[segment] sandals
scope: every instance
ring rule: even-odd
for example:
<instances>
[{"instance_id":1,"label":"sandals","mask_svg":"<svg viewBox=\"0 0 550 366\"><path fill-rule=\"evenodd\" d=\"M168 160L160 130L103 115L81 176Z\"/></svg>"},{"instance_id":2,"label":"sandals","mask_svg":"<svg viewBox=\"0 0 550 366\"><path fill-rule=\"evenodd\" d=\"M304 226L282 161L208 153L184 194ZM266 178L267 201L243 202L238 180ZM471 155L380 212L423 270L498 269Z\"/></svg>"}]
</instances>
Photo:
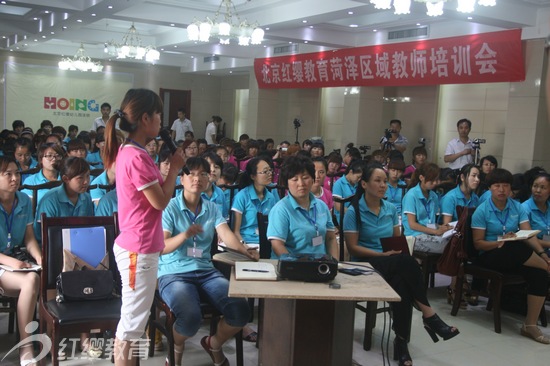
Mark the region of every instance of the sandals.
<instances>
[{"instance_id":1,"label":"sandals","mask_svg":"<svg viewBox=\"0 0 550 366\"><path fill-rule=\"evenodd\" d=\"M212 349L210 343L211 338L210 336L206 336L201 339L201 345L205 351L209 354L211 358L214 363L214 366L229 366L229 362L227 358L224 356L224 358L222 362L218 363L215 362L214 353L222 353L223 355L223 351L220 347L220 349Z\"/></svg>"},{"instance_id":2,"label":"sandals","mask_svg":"<svg viewBox=\"0 0 550 366\"><path fill-rule=\"evenodd\" d=\"M455 290L448 286L447 289L447 303L453 305L454 303L455 294L456 294ZM461 299L460 304L460 308L462 309L466 309L467 307L467 302L463 299Z\"/></svg>"},{"instance_id":3,"label":"sandals","mask_svg":"<svg viewBox=\"0 0 550 366\"><path fill-rule=\"evenodd\" d=\"M540 343L545 344L550 344L550 339L543 334L541 330L536 326L538 325L527 325L523 324L520 330L521 335L532 339Z\"/></svg>"},{"instance_id":4,"label":"sandals","mask_svg":"<svg viewBox=\"0 0 550 366\"><path fill-rule=\"evenodd\" d=\"M242 338L244 342L245 341L253 343L256 343L258 339L258 333L254 331L251 332Z\"/></svg>"},{"instance_id":5,"label":"sandals","mask_svg":"<svg viewBox=\"0 0 550 366\"><path fill-rule=\"evenodd\" d=\"M20 360L20 365L23 366L30 366L30 365L34 366L38 365L38 360L37 360L33 357L29 358L31 359L28 359ZM31 350L32 351L25 353L24 352L22 356L26 356L30 352L31 357L33 355L33 348L32 344L28 344L23 346L20 348L20 353L23 348L30 348Z\"/></svg>"},{"instance_id":6,"label":"sandals","mask_svg":"<svg viewBox=\"0 0 550 366\"><path fill-rule=\"evenodd\" d=\"M397 361L399 366L412 366L412 359L409 353L408 348L407 341L397 335L394 340L394 352L393 359Z\"/></svg>"},{"instance_id":7,"label":"sandals","mask_svg":"<svg viewBox=\"0 0 550 366\"><path fill-rule=\"evenodd\" d=\"M435 314L428 318L423 318L424 327L432 339L434 343L439 342L438 335L445 340L451 339L460 333L458 329L455 327L448 326L443 320L441 320L437 314Z\"/></svg>"},{"instance_id":8,"label":"sandals","mask_svg":"<svg viewBox=\"0 0 550 366\"><path fill-rule=\"evenodd\" d=\"M175 354L181 354L183 353L183 349L180 351L177 350L174 345L174 357L175 356L176 356ZM168 356L167 356L165 360L165 366L170 366L170 360ZM182 360L180 357L180 361L179 365L178 363L174 364L177 366L181 366L181 362Z\"/></svg>"}]
</instances>

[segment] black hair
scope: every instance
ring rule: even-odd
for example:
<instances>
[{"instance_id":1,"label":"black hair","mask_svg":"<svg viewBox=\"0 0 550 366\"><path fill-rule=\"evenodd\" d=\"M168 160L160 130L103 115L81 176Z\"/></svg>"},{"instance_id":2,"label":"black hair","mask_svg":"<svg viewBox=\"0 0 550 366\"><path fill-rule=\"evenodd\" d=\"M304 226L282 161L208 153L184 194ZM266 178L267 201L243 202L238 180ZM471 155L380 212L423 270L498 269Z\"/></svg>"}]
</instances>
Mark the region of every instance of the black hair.
<instances>
[{"instance_id":1,"label":"black hair","mask_svg":"<svg viewBox=\"0 0 550 366\"><path fill-rule=\"evenodd\" d=\"M315 164L315 162L319 162L323 163L323 164L325 168L325 170L328 170L328 164L326 160L322 157L316 157L312 158L312 160Z\"/></svg>"},{"instance_id":2,"label":"black hair","mask_svg":"<svg viewBox=\"0 0 550 366\"><path fill-rule=\"evenodd\" d=\"M69 132L73 131L77 131L77 133L79 129L78 126L74 125L70 125L68 128L68 129Z\"/></svg>"},{"instance_id":3,"label":"black hair","mask_svg":"<svg viewBox=\"0 0 550 366\"><path fill-rule=\"evenodd\" d=\"M25 128L23 127L25 127L25 123L21 120L15 120L12 122L12 126L13 130L14 130L19 127Z\"/></svg>"},{"instance_id":4,"label":"black hair","mask_svg":"<svg viewBox=\"0 0 550 366\"><path fill-rule=\"evenodd\" d=\"M186 166L182 170L183 174L189 174L191 170L195 170L202 169L204 172L209 173L210 171L210 165L207 160L202 157L191 157L186 160Z\"/></svg>"},{"instance_id":5,"label":"black hair","mask_svg":"<svg viewBox=\"0 0 550 366\"><path fill-rule=\"evenodd\" d=\"M221 174L221 177L232 184L234 184L237 179L239 172L238 170L233 164L229 163L224 163Z\"/></svg>"},{"instance_id":6,"label":"black hair","mask_svg":"<svg viewBox=\"0 0 550 366\"><path fill-rule=\"evenodd\" d=\"M474 168L478 170L478 174L481 170L480 167L472 163L473 164L467 164L463 166L460 170L460 172L457 178L459 186L460 185L467 182L467 179L471 173L472 169L474 169ZM464 181L462 178L464 175ZM469 187L468 187L468 188L472 189Z\"/></svg>"},{"instance_id":7,"label":"black hair","mask_svg":"<svg viewBox=\"0 0 550 366\"><path fill-rule=\"evenodd\" d=\"M88 162L84 159L79 157L70 156L64 158L59 164L59 173L61 177L66 176L69 180L75 177L90 171L90 166Z\"/></svg>"},{"instance_id":8,"label":"black hair","mask_svg":"<svg viewBox=\"0 0 550 366\"><path fill-rule=\"evenodd\" d=\"M358 148L351 146L353 147L348 148L346 151L345 155L349 155L352 159L352 160L359 159L360 161L361 157L362 159L360 150Z\"/></svg>"},{"instance_id":9,"label":"black hair","mask_svg":"<svg viewBox=\"0 0 550 366\"><path fill-rule=\"evenodd\" d=\"M460 124L465 123L467 123L469 129L471 129L472 123L469 119L465 118L463 118L459 120L456 125L457 127L458 128Z\"/></svg>"},{"instance_id":10,"label":"black hair","mask_svg":"<svg viewBox=\"0 0 550 366\"><path fill-rule=\"evenodd\" d=\"M206 139L202 138L200 138L196 140L197 146L201 144L205 144L208 145L208 141L207 143Z\"/></svg>"},{"instance_id":11,"label":"black hair","mask_svg":"<svg viewBox=\"0 0 550 366\"><path fill-rule=\"evenodd\" d=\"M357 228L361 228L361 220L359 207L359 203L361 199L365 192L362 186L361 181L368 182L370 179L373 173L376 169L381 169L383 172L384 170L383 166L379 163L375 162L364 166L359 184L357 186L356 192L353 199L352 198L351 204L354 208L355 212Z\"/></svg>"},{"instance_id":12,"label":"black hair","mask_svg":"<svg viewBox=\"0 0 550 366\"><path fill-rule=\"evenodd\" d=\"M492 155L488 155L481 158L480 163L479 165L482 166L485 161L486 160L490 162L495 165L495 168L498 168L498 163L497 159L493 156Z\"/></svg>"},{"instance_id":13,"label":"black hair","mask_svg":"<svg viewBox=\"0 0 550 366\"><path fill-rule=\"evenodd\" d=\"M13 156L9 155L3 155L5 156L0 156L0 173L2 173L6 171L10 163L14 163L17 167L18 166L17 162Z\"/></svg>"},{"instance_id":14,"label":"black hair","mask_svg":"<svg viewBox=\"0 0 550 366\"><path fill-rule=\"evenodd\" d=\"M494 184L501 183L509 184L512 185L513 183L513 177L512 173L505 169L500 168L496 168L487 175L486 184L487 182L488 188L489 187Z\"/></svg>"},{"instance_id":15,"label":"black hair","mask_svg":"<svg viewBox=\"0 0 550 366\"><path fill-rule=\"evenodd\" d=\"M355 173L363 172L363 167L364 169L365 163L361 160L353 160L347 168L345 172L345 176L346 175L350 172Z\"/></svg>"},{"instance_id":16,"label":"black hair","mask_svg":"<svg viewBox=\"0 0 550 366\"><path fill-rule=\"evenodd\" d=\"M52 134L60 134L64 137L62 138L66 137L67 133L66 129L64 127L60 126L56 126L52 128Z\"/></svg>"},{"instance_id":17,"label":"black hair","mask_svg":"<svg viewBox=\"0 0 550 366\"><path fill-rule=\"evenodd\" d=\"M74 139L68 142L66 151L69 152L74 150L78 150L82 149L87 150L84 141L83 141L79 139Z\"/></svg>"},{"instance_id":18,"label":"black hair","mask_svg":"<svg viewBox=\"0 0 550 366\"><path fill-rule=\"evenodd\" d=\"M186 114L186 109L183 107L179 107L181 108L178 108L177 112L183 112L181 113Z\"/></svg>"},{"instance_id":19,"label":"black hair","mask_svg":"<svg viewBox=\"0 0 550 366\"><path fill-rule=\"evenodd\" d=\"M249 135L247 134L241 134L239 137L239 141L246 140L250 139Z\"/></svg>"},{"instance_id":20,"label":"black hair","mask_svg":"<svg viewBox=\"0 0 550 366\"><path fill-rule=\"evenodd\" d=\"M288 180L301 173L307 172L313 179L315 176L315 168L313 163L311 159L301 156L289 156L284 162L281 168L280 178L279 180L282 186L288 189Z\"/></svg>"},{"instance_id":21,"label":"black hair","mask_svg":"<svg viewBox=\"0 0 550 366\"><path fill-rule=\"evenodd\" d=\"M413 187L420 182L419 176L423 175L426 181L433 181L440 177L441 170L437 164L433 163L425 163L414 171L409 184L409 187Z\"/></svg>"},{"instance_id":22,"label":"black hair","mask_svg":"<svg viewBox=\"0 0 550 366\"><path fill-rule=\"evenodd\" d=\"M209 159L212 163L220 168L220 171L223 167L223 162L221 158L216 154L212 151L205 153L201 156L205 159ZM210 171L210 170L211 169L207 170Z\"/></svg>"},{"instance_id":23,"label":"black hair","mask_svg":"<svg viewBox=\"0 0 550 366\"><path fill-rule=\"evenodd\" d=\"M272 171L274 168L273 163L270 159L263 157L254 157L248 161L244 170L241 176L239 185L239 189L243 189L252 184L253 184L253 177L257 175L257 168L260 162L262 161L266 162L269 166Z\"/></svg>"},{"instance_id":24,"label":"black hair","mask_svg":"<svg viewBox=\"0 0 550 366\"><path fill-rule=\"evenodd\" d=\"M105 102L101 104L100 109L102 109L106 107L108 107L110 109L112 108L110 104L106 102Z\"/></svg>"},{"instance_id":25,"label":"black hair","mask_svg":"<svg viewBox=\"0 0 550 366\"><path fill-rule=\"evenodd\" d=\"M390 124L396 123L400 125L398 126L402 126L402 124L400 120L398 119L392 119L389 124L392 125Z\"/></svg>"},{"instance_id":26,"label":"black hair","mask_svg":"<svg viewBox=\"0 0 550 366\"><path fill-rule=\"evenodd\" d=\"M44 128L46 126L50 126L53 130L53 123L49 120L43 120L40 125L41 128Z\"/></svg>"}]
</instances>

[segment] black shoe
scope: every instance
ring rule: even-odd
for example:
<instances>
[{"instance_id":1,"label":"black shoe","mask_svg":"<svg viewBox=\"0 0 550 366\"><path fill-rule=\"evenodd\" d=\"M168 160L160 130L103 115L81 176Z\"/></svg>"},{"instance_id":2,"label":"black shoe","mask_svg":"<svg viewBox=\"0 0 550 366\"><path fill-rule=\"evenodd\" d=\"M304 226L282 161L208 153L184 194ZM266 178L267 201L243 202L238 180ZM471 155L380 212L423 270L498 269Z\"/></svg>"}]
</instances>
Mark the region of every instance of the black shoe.
<instances>
[{"instance_id":1,"label":"black shoe","mask_svg":"<svg viewBox=\"0 0 550 366\"><path fill-rule=\"evenodd\" d=\"M428 333L431 337L434 343L439 342L438 336L442 337L444 341L452 338L459 334L459 330L457 328L448 326L446 323L441 320L437 314L435 314L428 318L423 318L424 327Z\"/></svg>"},{"instance_id":2,"label":"black shoe","mask_svg":"<svg viewBox=\"0 0 550 366\"><path fill-rule=\"evenodd\" d=\"M394 340L394 360L398 361L398 366L412 366L412 359L409 353L407 344L406 340L398 336L396 336Z\"/></svg>"}]
</instances>

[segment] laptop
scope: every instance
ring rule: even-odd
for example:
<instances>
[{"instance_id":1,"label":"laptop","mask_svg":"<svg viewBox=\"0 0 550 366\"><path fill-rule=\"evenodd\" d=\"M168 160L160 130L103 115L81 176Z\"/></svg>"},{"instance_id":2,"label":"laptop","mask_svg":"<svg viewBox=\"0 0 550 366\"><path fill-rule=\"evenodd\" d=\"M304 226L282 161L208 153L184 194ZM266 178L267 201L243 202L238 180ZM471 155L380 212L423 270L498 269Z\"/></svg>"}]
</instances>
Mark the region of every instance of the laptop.
<instances>
[{"instance_id":1,"label":"laptop","mask_svg":"<svg viewBox=\"0 0 550 366\"><path fill-rule=\"evenodd\" d=\"M385 252L393 250L396 251L400 251L404 254L411 255L413 251L414 247L415 238L410 236L409 237L401 236L394 237L389 237L380 239L383 250Z\"/></svg>"}]
</instances>

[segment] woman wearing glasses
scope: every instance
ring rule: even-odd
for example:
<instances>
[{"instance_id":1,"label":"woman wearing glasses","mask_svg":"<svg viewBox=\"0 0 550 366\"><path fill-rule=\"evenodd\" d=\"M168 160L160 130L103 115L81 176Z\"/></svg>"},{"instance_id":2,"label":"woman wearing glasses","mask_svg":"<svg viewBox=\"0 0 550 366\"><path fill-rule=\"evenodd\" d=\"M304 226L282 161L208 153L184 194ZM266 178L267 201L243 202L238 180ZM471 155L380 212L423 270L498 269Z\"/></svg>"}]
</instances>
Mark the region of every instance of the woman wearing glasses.
<instances>
[{"instance_id":1,"label":"woman wearing glasses","mask_svg":"<svg viewBox=\"0 0 550 366\"><path fill-rule=\"evenodd\" d=\"M211 246L215 232L227 245L254 260L258 259L257 251L250 251L240 243L227 224L216 204L203 199L201 195L209 183L210 165L204 158L189 158L181 178L184 189L182 193L171 200L162 215L162 222L165 246L161 253L158 274L158 287L160 295L176 315L176 321L173 329L175 358L176 365L181 365L186 340L196 334L200 327L202 320L200 302L206 300L224 315L218 323L215 335L202 337L200 344L212 359L215 365L229 366L229 362L223 352L222 347L225 342L242 329L251 315L246 299L227 297L229 282L213 265L211 258Z\"/></svg>"},{"instance_id":2,"label":"woman wearing glasses","mask_svg":"<svg viewBox=\"0 0 550 366\"><path fill-rule=\"evenodd\" d=\"M198 150L198 145L196 141L194 140L185 140L182 145L182 149L184 152L186 158L192 157L196 157L199 155Z\"/></svg>"},{"instance_id":3,"label":"woman wearing glasses","mask_svg":"<svg viewBox=\"0 0 550 366\"><path fill-rule=\"evenodd\" d=\"M25 183L27 185L37 185L53 181L58 181L60 178L58 168L58 164L65 155L63 148L54 143L41 144L38 153L38 160L41 170L38 172L26 178ZM37 204L40 202L43 196L49 189L42 189L37 191ZM32 200L33 192L29 189L23 189L22 192L28 195Z\"/></svg>"},{"instance_id":4,"label":"woman wearing glasses","mask_svg":"<svg viewBox=\"0 0 550 366\"><path fill-rule=\"evenodd\" d=\"M266 216L277 201L275 195L265 187L272 183L273 171L273 162L265 158L253 158L249 160L244 172L241 177L239 190L234 199L232 210L234 213L234 234L241 240L247 243L252 243L259 244L259 232L257 218L257 214L261 213Z\"/></svg>"}]
</instances>

